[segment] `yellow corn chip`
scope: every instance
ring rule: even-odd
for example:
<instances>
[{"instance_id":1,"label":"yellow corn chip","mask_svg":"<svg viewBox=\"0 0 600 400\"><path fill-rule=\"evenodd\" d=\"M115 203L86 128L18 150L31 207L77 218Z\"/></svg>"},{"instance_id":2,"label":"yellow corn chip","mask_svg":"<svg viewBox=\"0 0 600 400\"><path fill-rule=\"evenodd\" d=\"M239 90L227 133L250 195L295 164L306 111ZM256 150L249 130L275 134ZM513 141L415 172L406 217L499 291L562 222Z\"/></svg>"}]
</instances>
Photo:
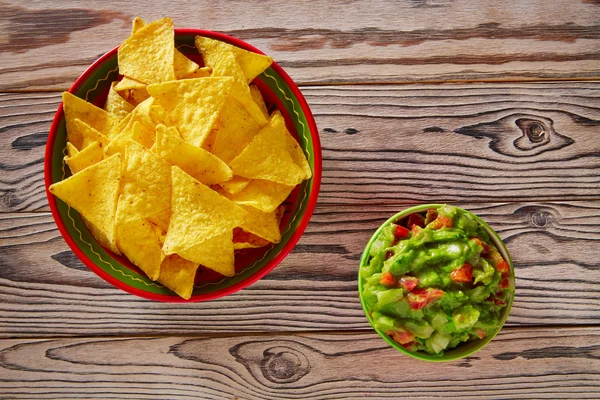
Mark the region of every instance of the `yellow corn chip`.
<instances>
[{"instance_id":1,"label":"yellow corn chip","mask_svg":"<svg viewBox=\"0 0 600 400\"><path fill-rule=\"evenodd\" d=\"M222 59L212 67L212 77L232 77L234 82L230 95L238 101L246 110L251 117L261 126L266 125L267 119L251 96L250 90L246 82L242 71L232 52L224 53Z\"/></svg>"},{"instance_id":2,"label":"yellow corn chip","mask_svg":"<svg viewBox=\"0 0 600 400\"><path fill-rule=\"evenodd\" d=\"M195 40L196 46L201 53L204 59L206 65L211 66L217 63L222 57L222 53L232 52L235 56L237 61L240 65L247 83L249 83L268 68L273 62L272 58L267 56L254 53L220 41L204 37L197 36Z\"/></svg>"},{"instance_id":3,"label":"yellow corn chip","mask_svg":"<svg viewBox=\"0 0 600 400\"><path fill-rule=\"evenodd\" d=\"M86 148L90 144L94 142L99 142L104 147L109 144L109 140L107 136L101 133L80 119L76 118L74 122L76 126L82 137L82 140L80 149L82 150Z\"/></svg>"},{"instance_id":4,"label":"yellow corn chip","mask_svg":"<svg viewBox=\"0 0 600 400\"><path fill-rule=\"evenodd\" d=\"M72 157L78 153L79 152L77 148L71 143L69 142L67 142L67 155L68 157Z\"/></svg>"},{"instance_id":5,"label":"yellow corn chip","mask_svg":"<svg viewBox=\"0 0 600 400\"><path fill-rule=\"evenodd\" d=\"M278 110L273 113L272 119L273 118L281 119L280 120L285 130L285 134L288 150L291 156L295 163L304 173L303 179L310 179L312 176L312 171L309 163L302 149L299 144L296 140L287 129L285 125L285 121L279 110Z\"/></svg>"},{"instance_id":6,"label":"yellow corn chip","mask_svg":"<svg viewBox=\"0 0 600 400\"><path fill-rule=\"evenodd\" d=\"M196 78L151 85L147 87L148 92L156 99L156 103L163 107L185 141L200 148L216 121L219 114L231 89L233 82L231 78Z\"/></svg>"},{"instance_id":7,"label":"yellow corn chip","mask_svg":"<svg viewBox=\"0 0 600 400\"><path fill-rule=\"evenodd\" d=\"M105 104L104 109L113 115L118 119L121 120L127 116L134 108L134 106L122 97L119 93L114 90L114 88L117 82L112 82Z\"/></svg>"},{"instance_id":8,"label":"yellow corn chip","mask_svg":"<svg viewBox=\"0 0 600 400\"><path fill-rule=\"evenodd\" d=\"M176 293L183 298L187 300L191 297L193 289L195 277L199 264L188 261L176 255L171 255L166 257L161 265L158 281Z\"/></svg>"},{"instance_id":9,"label":"yellow corn chip","mask_svg":"<svg viewBox=\"0 0 600 400\"><path fill-rule=\"evenodd\" d=\"M131 124L128 124L128 127L119 135L111 140L104 150L106 154L110 156L116 153L119 153L125 156L125 152L128 142L132 140L145 147L152 146L154 138L154 133L144 129L142 125L139 121L135 121Z\"/></svg>"},{"instance_id":10,"label":"yellow corn chip","mask_svg":"<svg viewBox=\"0 0 600 400\"><path fill-rule=\"evenodd\" d=\"M242 105L236 100L230 97L226 101L220 116L220 125L216 133L215 139L212 148L212 152L218 157L227 163L229 163L243 151L260 130L260 125L250 116Z\"/></svg>"},{"instance_id":11,"label":"yellow corn chip","mask_svg":"<svg viewBox=\"0 0 600 400\"><path fill-rule=\"evenodd\" d=\"M265 117L267 120L269 116L269 113L264 100L261 93L259 89L256 85L252 84L249 86L250 90L251 96L254 101L257 105Z\"/></svg>"},{"instance_id":12,"label":"yellow corn chip","mask_svg":"<svg viewBox=\"0 0 600 400\"><path fill-rule=\"evenodd\" d=\"M220 183L220 185L226 192L230 194L234 194L238 193L244 189L244 188L252 181L246 178L235 176L227 182Z\"/></svg>"},{"instance_id":13,"label":"yellow corn chip","mask_svg":"<svg viewBox=\"0 0 600 400\"><path fill-rule=\"evenodd\" d=\"M64 92L62 96L68 139L77 149L81 149L81 144L84 139L75 122L77 118L96 130L104 134L108 134L119 122L116 118L104 110L89 103L82 99L77 97L70 93Z\"/></svg>"},{"instance_id":14,"label":"yellow corn chip","mask_svg":"<svg viewBox=\"0 0 600 400\"><path fill-rule=\"evenodd\" d=\"M117 221L116 233L117 235L117 245L125 256L135 265L141 269L153 281L158 280L162 261L165 257L155 231L150 222L144 219L133 219L125 222Z\"/></svg>"},{"instance_id":15,"label":"yellow corn chip","mask_svg":"<svg viewBox=\"0 0 600 400\"><path fill-rule=\"evenodd\" d=\"M199 244L178 252L179 255L185 259L200 264L221 274L230 277L235 274L234 263L234 251L232 237L232 229L226 232L218 235L206 240Z\"/></svg>"},{"instance_id":16,"label":"yellow corn chip","mask_svg":"<svg viewBox=\"0 0 600 400\"><path fill-rule=\"evenodd\" d=\"M211 185L227 181L233 176L230 168L216 156L203 149L191 145L183 141L174 127L168 128L163 125L158 125L156 132L156 141L152 151L158 156L162 158L172 165L176 165L184 171L200 182L206 185Z\"/></svg>"},{"instance_id":17,"label":"yellow corn chip","mask_svg":"<svg viewBox=\"0 0 600 400\"><path fill-rule=\"evenodd\" d=\"M73 174L74 174L84 169L101 161L105 158L105 154L101 145L100 142L94 142L89 145L85 147L82 151L69 157L65 157L64 159Z\"/></svg>"},{"instance_id":18,"label":"yellow corn chip","mask_svg":"<svg viewBox=\"0 0 600 400\"><path fill-rule=\"evenodd\" d=\"M189 79L205 77L209 77L212 73L212 69L208 67L201 67L186 76L185 76L181 79Z\"/></svg>"},{"instance_id":19,"label":"yellow corn chip","mask_svg":"<svg viewBox=\"0 0 600 400\"><path fill-rule=\"evenodd\" d=\"M171 217L163 249L166 255L177 253L209 239L229 231L243 222L246 212L236 204L196 180L178 167L173 166L172 170Z\"/></svg>"},{"instance_id":20,"label":"yellow corn chip","mask_svg":"<svg viewBox=\"0 0 600 400\"><path fill-rule=\"evenodd\" d=\"M132 35L137 31L145 26L146 24L143 20L143 19L139 17L135 17L132 22L132 29L131 33Z\"/></svg>"},{"instance_id":21,"label":"yellow corn chip","mask_svg":"<svg viewBox=\"0 0 600 400\"><path fill-rule=\"evenodd\" d=\"M129 139L126 147L122 176L121 191L117 208L117 223L121 224L134 220L143 219L170 210L171 206L171 168L167 162L159 158L139 144Z\"/></svg>"},{"instance_id":22,"label":"yellow corn chip","mask_svg":"<svg viewBox=\"0 0 600 400\"><path fill-rule=\"evenodd\" d=\"M166 234L169 224L171 214L171 210L169 209L149 216L148 219L151 222L156 225L157 229L159 229L163 234L161 246L164 241L164 236Z\"/></svg>"},{"instance_id":23,"label":"yellow corn chip","mask_svg":"<svg viewBox=\"0 0 600 400\"><path fill-rule=\"evenodd\" d=\"M116 250L115 225L115 218L121 178L122 157L119 153L97 163L65 179L50 186L49 191L57 197L79 212L104 238L104 245ZM99 235L93 235L98 239Z\"/></svg>"},{"instance_id":24,"label":"yellow corn chip","mask_svg":"<svg viewBox=\"0 0 600 400\"><path fill-rule=\"evenodd\" d=\"M286 185L290 185L295 186L304 180L305 174L301 167L297 166L289 152L286 136L287 132L284 121L280 114L274 114L267 125L255 136L247 147L229 164L234 174L240 176L253 179L259 179L268 180Z\"/></svg>"},{"instance_id":25,"label":"yellow corn chip","mask_svg":"<svg viewBox=\"0 0 600 400\"><path fill-rule=\"evenodd\" d=\"M111 140L120 135L125 129L129 123L131 119L131 113L130 113L115 126L113 128L109 133L107 136Z\"/></svg>"},{"instance_id":26,"label":"yellow corn chip","mask_svg":"<svg viewBox=\"0 0 600 400\"><path fill-rule=\"evenodd\" d=\"M293 186L284 185L269 181L261 180L252 180L242 191L234 195L227 195L228 198L238 204L252 206L264 212L272 212L286 199L295 187Z\"/></svg>"},{"instance_id":27,"label":"yellow corn chip","mask_svg":"<svg viewBox=\"0 0 600 400\"><path fill-rule=\"evenodd\" d=\"M279 243L281 240L281 234L279 228L279 223L276 211L266 213L252 206L241 206L248 214L243 222L240 226L244 231L249 232L272 243Z\"/></svg>"},{"instance_id":28,"label":"yellow corn chip","mask_svg":"<svg viewBox=\"0 0 600 400\"><path fill-rule=\"evenodd\" d=\"M175 78L174 65L174 51L175 53L173 23L170 18L165 18L150 23L135 31L118 49L118 54L119 72L123 75L148 84L174 80Z\"/></svg>"}]
</instances>

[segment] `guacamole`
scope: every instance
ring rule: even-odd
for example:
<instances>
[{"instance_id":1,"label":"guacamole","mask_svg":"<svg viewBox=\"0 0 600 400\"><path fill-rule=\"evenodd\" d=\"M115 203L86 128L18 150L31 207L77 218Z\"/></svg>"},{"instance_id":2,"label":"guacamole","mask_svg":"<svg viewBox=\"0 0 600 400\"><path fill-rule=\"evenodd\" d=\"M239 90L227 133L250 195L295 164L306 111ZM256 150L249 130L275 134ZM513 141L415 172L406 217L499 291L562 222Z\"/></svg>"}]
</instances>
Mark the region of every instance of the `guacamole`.
<instances>
[{"instance_id":1,"label":"guacamole","mask_svg":"<svg viewBox=\"0 0 600 400\"><path fill-rule=\"evenodd\" d=\"M385 227L370 248L370 262L361 267L360 274L363 284L362 296L372 320L374 328L383 332L410 351L421 351L431 354L442 354L444 350L453 348L464 342L481 339L493 335L501 323L501 311L508 304L512 294L510 271L509 265L490 240L487 233L470 213L450 205L444 205L438 208L412 214Z\"/></svg>"}]
</instances>

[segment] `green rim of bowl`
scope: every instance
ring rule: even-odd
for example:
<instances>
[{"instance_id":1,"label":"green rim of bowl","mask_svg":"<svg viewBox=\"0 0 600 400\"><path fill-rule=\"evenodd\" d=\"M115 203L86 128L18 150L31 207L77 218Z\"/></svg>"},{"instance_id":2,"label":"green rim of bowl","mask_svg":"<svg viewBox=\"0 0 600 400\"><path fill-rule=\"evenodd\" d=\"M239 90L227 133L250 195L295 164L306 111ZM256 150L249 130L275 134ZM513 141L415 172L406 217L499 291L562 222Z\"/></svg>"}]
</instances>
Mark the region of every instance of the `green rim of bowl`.
<instances>
[{"instance_id":1,"label":"green rim of bowl","mask_svg":"<svg viewBox=\"0 0 600 400\"><path fill-rule=\"evenodd\" d=\"M503 257L508 263L510 267L509 288L512 289L507 305L502 311L499 325L495 332L486 338L465 343L458 346L457 348L447 351L442 355L432 355L421 352L411 352L392 340L390 337L383 332L374 328L372 319L362 294L363 290L363 280L361 277L360 271L363 266L367 265L370 259L370 250L373 243L379 236L385 227L403 217L413 213L423 212L431 208L437 208L443 206L443 204L425 204L412 207L402 211L391 217L378 228L369 240L361 257L358 274L358 285L359 295L363 310L370 324L377 333L391 346L397 350L416 359L432 362L446 362L464 358L473 354L481 349L486 345L499 333L506 321L510 313L514 299L515 279L513 264L507 249L504 243L497 233L484 221L478 216L467 210L457 207L461 210L473 216L480 225L486 230L494 244L498 249Z\"/></svg>"}]
</instances>

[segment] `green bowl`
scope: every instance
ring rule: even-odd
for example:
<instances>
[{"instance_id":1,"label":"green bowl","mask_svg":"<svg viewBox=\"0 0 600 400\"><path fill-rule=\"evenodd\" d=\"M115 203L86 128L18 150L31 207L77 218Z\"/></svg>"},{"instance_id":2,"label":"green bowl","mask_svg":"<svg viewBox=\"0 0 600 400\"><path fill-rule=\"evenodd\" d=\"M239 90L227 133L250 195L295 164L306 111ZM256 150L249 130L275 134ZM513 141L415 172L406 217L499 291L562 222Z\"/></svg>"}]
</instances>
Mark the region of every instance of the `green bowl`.
<instances>
[{"instance_id":1,"label":"green bowl","mask_svg":"<svg viewBox=\"0 0 600 400\"><path fill-rule=\"evenodd\" d=\"M513 265L506 246L496 232L483 220L467 210L461 209L473 216L486 231L490 237L490 239L510 266L509 287L513 291L507 303L500 316L500 324L494 333L485 338L464 343L453 349L444 352L443 355L432 355L422 352L412 352L406 349L394 341L387 335L383 332L374 328L377 333L390 345L397 350L416 359L434 362L446 362L466 357L473 354L482 348L494 338L501 329L508 317L511 309L514 298L515 278ZM383 229L390 224L412 213L419 213L431 208L438 208L444 204L425 204L409 208L396 214L383 223L375 232L370 239L366 246L360 261L358 280L358 286L359 294L362 306L369 323L373 326L373 322L368 308L362 295L363 289L363 280L360 274L360 269L370 261L370 250L373 243L378 237Z\"/></svg>"}]
</instances>

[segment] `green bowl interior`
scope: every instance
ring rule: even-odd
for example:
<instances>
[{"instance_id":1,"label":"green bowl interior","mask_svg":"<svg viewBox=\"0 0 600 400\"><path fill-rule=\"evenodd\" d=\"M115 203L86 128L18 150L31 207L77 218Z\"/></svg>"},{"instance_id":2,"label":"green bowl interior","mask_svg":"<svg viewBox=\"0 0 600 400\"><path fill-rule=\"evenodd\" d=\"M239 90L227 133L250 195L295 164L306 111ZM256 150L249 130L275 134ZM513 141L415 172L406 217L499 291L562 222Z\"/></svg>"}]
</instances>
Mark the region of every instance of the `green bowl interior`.
<instances>
[{"instance_id":1,"label":"green bowl interior","mask_svg":"<svg viewBox=\"0 0 600 400\"><path fill-rule=\"evenodd\" d=\"M500 323L497 329L493 334L486 338L465 343L454 349L444 352L442 356L432 355L421 352L413 352L409 351L394 341L382 331L374 329L385 341L397 350L414 358L421 360L436 362L446 362L466 357L474 353L482 348L494 338L501 329L508 317L511 309L514 298L515 279L513 265L506 246L496 232L483 220L467 210L463 210L474 216L477 221L481 224L489 235L494 244L508 263L510 267L510 273L509 286L513 293L510 297L506 306L502 311L500 318ZM360 275L360 268L368 264L370 257L369 255L372 244L378 237L384 228L395 221L412 213L426 211L427 209L440 207L443 204L426 204L409 208L396 214L383 223L376 231L367 243L360 262L358 278L358 287L361 304L369 322L373 327L373 322L370 316L368 308L362 295L363 289L363 281Z\"/></svg>"},{"instance_id":2,"label":"green bowl interior","mask_svg":"<svg viewBox=\"0 0 600 400\"><path fill-rule=\"evenodd\" d=\"M236 261L236 276L227 279L208 271L202 276L209 276L207 280L197 279L192 296L205 294L230 287L254 275L268 264L274 257L280 253L301 223L308 206L310 196L314 189L315 180L314 176L298 186L287 201L287 211L283 221L281 242L259 251L246 250L242 262ZM106 273L125 285L150 294L177 297L175 293L149 278L124 258L116 256L99 245L87 228L78 212L57 199L57 211L69 235L85 256ZM297 137L314 174L316 170L314 146L311 135L309 122L297 98L282 76L272 66L257 78L257 83L266 101L281 110L292 134ZM111 83L119 78L116 52L113 57L109 58L95 69L74 94L101 107ZM71 174L63 159L66 154L66 127L64 117L59 124L54 143L48 144L53 146L53 156L51 160L51 183L61 181ZM194 43L194 35L176 35L176 45L179 50L191 56L197 53Z\"/></svg>"}]
</instances>

